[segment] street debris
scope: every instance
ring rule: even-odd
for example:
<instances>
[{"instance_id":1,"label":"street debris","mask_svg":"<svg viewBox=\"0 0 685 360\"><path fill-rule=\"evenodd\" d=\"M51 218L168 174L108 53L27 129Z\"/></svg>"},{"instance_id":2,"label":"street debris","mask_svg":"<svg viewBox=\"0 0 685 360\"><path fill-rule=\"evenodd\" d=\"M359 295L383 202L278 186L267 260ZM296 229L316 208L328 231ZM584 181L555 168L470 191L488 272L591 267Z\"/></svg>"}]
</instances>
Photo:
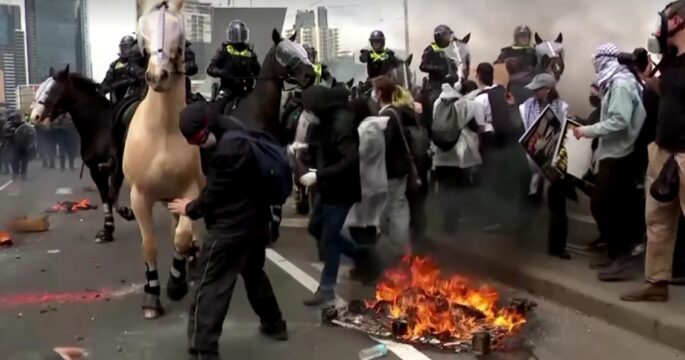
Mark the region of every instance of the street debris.
<instances>
[{"instance_id":1,"label":"street debris","mask_svg":"<svg viewBox=\"0 0 685 360\"><path fill-rule=\"evenodd\" d=\"M46 210L46 212L51 213L75 213L82 210L92 210L97 209L97 205L91 203L90 199L84 199L77 201L62 201L57 203L57 204Z\"/></svg>"},{"instance_id":2,"label":"street debris","mask_svg":"<svg viewBox=\"0 0 685 360\"><path fill-rule=\"evenodd\" d=\"M58 254L62 251L58 249L54 249L52 250L48 250L47 253L50 254Z\"/></svg>"},{"instance_id":3,"label":"street debris","mask_svg":"<svg viewBox=\"0 0 685 360\"><path fill-rule=\"evenodd\" d=\"M37 218L30 218L27 216L22 216L20 217L16 217L10 220L7 224L9 231L20 233L35 233L44 232L48 230L50 225L48 220L48 216Z\"/></svg>"},{"instance_id":4,"label":"street debris","mask_svg":"<svg viewBox=\"0 0 685 360\"><path fill-rule=\"evenodd\" d=\"M14 244L13 240L11 236L8 232L0 231L0 247L8 247L13 245Z\"/></svg>"},{"instance_id":5,"label":"street debris","mask_svg":"<svg viewBox=\"0 0 685 360\"><path fill-rule=\"evenodd\" d=\"M74 337L75 341L81 341L85 340L85 337L81 335L77 335Z\"/></svg>"}]
</instances>

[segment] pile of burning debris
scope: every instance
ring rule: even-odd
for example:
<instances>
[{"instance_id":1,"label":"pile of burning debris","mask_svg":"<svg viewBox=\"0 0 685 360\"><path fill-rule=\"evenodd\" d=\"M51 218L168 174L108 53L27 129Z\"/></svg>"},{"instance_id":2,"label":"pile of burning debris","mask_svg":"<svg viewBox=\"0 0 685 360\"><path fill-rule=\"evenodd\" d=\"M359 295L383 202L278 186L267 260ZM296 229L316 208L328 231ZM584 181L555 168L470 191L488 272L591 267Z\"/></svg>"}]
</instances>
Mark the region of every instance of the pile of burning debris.
<instances>
[{"instance_id":1,"label":"pile of burning debris","mask_svg":"<svg viewBox=\"0 0 685 360\"><path fill-rule=\"evenodd\" d=\"M447 278L443 277L437 264L429 258L406 256L398 268L386 272L384 278L377 286L375 299L364 301L356 300L341 308L327 308L322 311L322 320L326 323L360 331L375 337L395 339L407 343L435 347L448 351L459 353L473 351L486 354L490 348L497 350L504 348L504 342L519 331L526 322L525 315L537 305L525 299L514 299L506 306L500 306L499 295L496 290L485 286L478 289L472 288L467 279L457 276Z\"/></svg>"},{"instance_id":2,"label":"pile of burning debris","mask_svg":"<svg viewBox=\"0 0 685 360\"><path fill-rule=\"evenodd\" d=\"M92 204L89 199L85 199L77 201L63 201L58 203L45 211L51 213L73 213L82 210L92 210L97 209L97 205Z\"/></svg>"}]
</instances>

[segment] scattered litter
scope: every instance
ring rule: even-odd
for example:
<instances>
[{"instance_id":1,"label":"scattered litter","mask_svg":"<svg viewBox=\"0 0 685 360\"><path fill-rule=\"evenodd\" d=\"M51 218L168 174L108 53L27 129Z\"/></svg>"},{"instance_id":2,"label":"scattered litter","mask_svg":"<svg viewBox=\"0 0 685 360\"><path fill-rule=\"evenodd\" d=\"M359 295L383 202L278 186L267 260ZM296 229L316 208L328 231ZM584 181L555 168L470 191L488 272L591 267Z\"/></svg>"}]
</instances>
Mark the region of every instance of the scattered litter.
<instances>
[{"instance_id":1,"label":"scattered litter","mask_svg":"<svg viewBox=\"0 0 685 360\"><path fill-rule=\"evenodd\" d=\"M72 188L58 188L55 193L57 195L72 195L73 193L73 192Z\"/></svg>"},{"instance_id":2,"label":"scattered litter","mask_svg":"<svg viewBox=\"0 0 685 360\"><path fill-rule=\"evenodd\" d=\"M82 341L86 338L85 337L81 335L77 335L73 338L75 338L75 341Z\"/></svg>"},{"instance_id":3,"label":"scattered litter","mask_svg":"<svg viewBox=\"0 0 685 360\"><path fill-rule=\"evenodd\" d=\"M388 354L388 349L386 345L382 344L379 344L369 348L364 349L359 352L359 360L372 360L387 356Z\"/></svg>"},{"instance_id":4,"label":"scattered litter","mask_svg":"<svg viewBox=\"0 0 685 360\"><path fill-rule=\"evenodd\" d=\"M47 305L47 306L43 308L40 310L40 314L44 314L50 312L57 312L58 309L55 307L51 305Z\"/></svg>"},{"instance_id":5,"label":"scattered litter","mask_svg":"<svg viewBox=\"0 0 685 360\"><path fill-rule=\"evenodd\" d=\"M15 259L19 260L17 259L21 259L21 256L20 255L16 255L15 258Z\"/></svg>"},{"instance_id":6,"label":"scattered litter","mask_svg":"<svg viewBox=\"0 0 685 360\"><path fill-rule=\"evenodd\" d=\"M47 253L50 254L58 254L62 251L58 249L54 249L52 250L48 250Z\"/></svg>"},{"instance_id":7,"label":"scattered litter","mask_svg":"<svg viewBox=\"0 0 685 360\"><path fill-rule=\"evenodd\" d=\"M58 203L45 211L51 213L73 213L77 212L81 210L92 210L97 209L97 205L92 204L89 199L83 199L79 201L63 201Z\"/></svg>"},{"instance_id":8,"label":"scattered litter","mask_svg":"<svg viewBox=\"0 0 685 360\"><path fill-rule=\"evenodd\" d=\"M118 345L116 349L118 351L116 352L121 352L123 351L123 347L120 345Z\"/></svg>"},{"instance_id":9,"label":"scattered litter","mask_svg":"<svg viewBox=\"0 0 685 360\"><path fill-rule=\"evenodd\" d=\"M89 320L93 321L97 318L93 317L90 317L92 318Z\"/></svg>"},{"instance_id":10,"label":"scattered litter","mask_svg":"<svg viewBox=\"0 0 685 360\"><path fill-rule=\"evenodd\" d=\"M42 273L45 273L46 271L46 269L40 269L41 274Z\"/></svg>"},{"instance_id":11,"label":"scattered litter","mask_svg":"<svg viewBox=\"0 0 685 360\"><path fill-rule=\"evenodd\" d=\"M10 234L7 232L0 231L0 247L4 246L8 247L13 245L13 240Z\"/></svg>"},{"instance_id":12,"label":"scattered litter","mask_svg":"<svg viewBox=\"0 0 685 360\"><path fill-rule=\"evenodd\" d=\"M18 319L19 318L22 318L23 316L23 312L22 314L21 312L17 314Z\"/></svg>"},{"instance_id":13,"label":"scattered litter","mask_svg":"<svg viewBox=\"0 0 685 360\"><path fill-rule=\"evenodd\" d=\"M33 233L44 232L48 230L50 225L48 220L48 216L37 218L30 218L26 216L23 216L14 218L8 222L7 226L11 232L28 233Z\"/></svg>"}]
</instances>

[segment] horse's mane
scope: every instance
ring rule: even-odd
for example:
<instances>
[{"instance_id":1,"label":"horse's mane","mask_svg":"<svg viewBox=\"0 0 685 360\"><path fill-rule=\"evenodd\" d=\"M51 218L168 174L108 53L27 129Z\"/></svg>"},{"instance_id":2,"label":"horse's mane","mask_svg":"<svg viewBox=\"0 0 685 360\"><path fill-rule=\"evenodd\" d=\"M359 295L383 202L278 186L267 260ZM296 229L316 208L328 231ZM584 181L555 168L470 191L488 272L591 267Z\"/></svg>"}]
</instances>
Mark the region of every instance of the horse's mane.
<instances>
[{"instance_id":1,"label":"horse's mane","mask_svg":"<svg viewBox=\"0 0 685 360\"><path fill-rule=\"evenodd\" d=\"M76 73L70 73L69 76L70 79L74 85L76 87L91 95L95 94L99 94L100 85L93 80L83 75Z\"/></svg>"}]
</instances>

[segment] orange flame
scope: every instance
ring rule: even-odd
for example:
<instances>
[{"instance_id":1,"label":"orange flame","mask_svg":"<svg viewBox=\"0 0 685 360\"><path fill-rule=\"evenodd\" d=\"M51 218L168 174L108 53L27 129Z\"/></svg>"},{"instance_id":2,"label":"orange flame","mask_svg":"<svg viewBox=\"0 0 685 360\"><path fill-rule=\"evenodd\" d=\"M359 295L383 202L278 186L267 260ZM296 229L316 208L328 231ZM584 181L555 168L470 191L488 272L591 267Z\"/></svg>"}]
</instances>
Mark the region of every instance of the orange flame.
<instances>
[{"instance_id":1,"label":"orange flame","mask_svg":"<svg viewBox=\"0 0 685 360\"><path fill-rule=\"evenodd\" d=\"M401 319L407 321L408 331L401 339L415 341L422 337L431 336L447 340L470 340L474 333L480 331L499 330L509 335L526 323L525 316L513 309L498 307L499 293L486 285L478 289L471 288L467 279L459 276L443 278L437 264L429 258L406 255L397 269L390 270L385 273L385 279L377 285L375 300L366 302L367 308L374 308L382 302L389 304L388 316L393 319Z\"/></svg>"}]
</instances>

